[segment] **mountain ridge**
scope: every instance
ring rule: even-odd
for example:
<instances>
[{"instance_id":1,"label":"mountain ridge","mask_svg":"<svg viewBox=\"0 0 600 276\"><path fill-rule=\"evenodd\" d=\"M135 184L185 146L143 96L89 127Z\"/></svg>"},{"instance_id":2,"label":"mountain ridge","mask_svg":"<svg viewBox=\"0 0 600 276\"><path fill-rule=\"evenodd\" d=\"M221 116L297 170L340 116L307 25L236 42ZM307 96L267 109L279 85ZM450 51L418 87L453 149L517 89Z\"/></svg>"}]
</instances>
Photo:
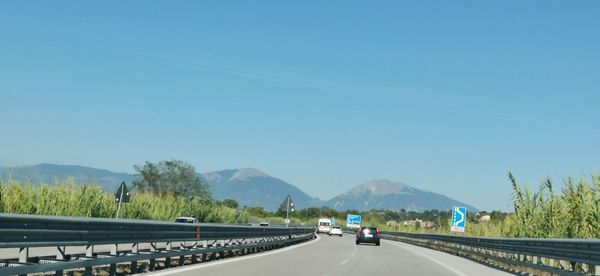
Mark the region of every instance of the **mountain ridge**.
<instances>
[{"instance_id":1,"label":"mountain ridge","mask_svg":"<svg viewBox=\"0 0 600 276\"><path fill-rule=\"evenodd\" d=\"M227 170L208 172L203 174L212 189L213 197L218 200L223 200L227 198L231 198L246 206L254 206L259 205L270 211L276 211L283 200L289 194L299 208L317 207L325 204L323 200L310 196L295 186L278 178L269 175L263 172L253 168L245 168L237 170Z\"/></svg>"},{"instance_id":2,"label":"mountain ridge","mask_svg":"<svg viewBox=\"0 0 600 276\"><path fill-rule=\"evenodd\" d=\"M431 209L449 209L455 206L465 206L473 210L478 210L469 205L443 195L413 187L401 182L395 182L381 178L364 182L329 200L322 200L307 194L299 188L285 181L254 168L247 167L239 169L229 169L197 174L208 183L214 198L218 200L223 200L227 198L234 199L244 206L261 206L270 211L275 211L286 196L291 195L295 202L298 209L326 206L339 210L355 209L362 211L372 209L390 209L397 210L401 209L419 211ZM136 178L136 174L120 173L77 165L62 165L46 163L36 165L15 167L0 167L0 181L5 182L9 174L15 180L36 185L42 182L53 184L56 178L65 179L70 176L78 183L90 183L99 185L108 192L114 192L122 181L130 183Z\"/></svg>"},{"instance_id":3,"label":"mountain ridge","mask_svg":"<svg viewBox=\"0 0 600 276\"><path fill-rule=\"evenodd\" d=\"M434 209L443 210L447 210L457 206L464 206L472 210L479 210L470 205L451 198L444 195L413 187L401 182L395 182L385 179L374 179L353 187L346 192L327 201L328 206L338 210L355 209L361 211L372 209L385 209L398 210L403 209L411 211L421 211Z\"/></svg>"}]
</instances>

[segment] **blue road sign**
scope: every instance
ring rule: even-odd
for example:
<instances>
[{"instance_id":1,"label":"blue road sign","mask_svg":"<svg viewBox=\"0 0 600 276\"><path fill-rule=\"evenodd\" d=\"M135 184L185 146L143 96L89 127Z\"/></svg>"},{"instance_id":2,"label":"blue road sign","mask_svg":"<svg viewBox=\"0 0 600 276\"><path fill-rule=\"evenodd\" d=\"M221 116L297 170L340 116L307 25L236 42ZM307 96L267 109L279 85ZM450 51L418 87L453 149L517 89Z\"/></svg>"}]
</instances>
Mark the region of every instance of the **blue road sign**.
<instances>
[{"instance_id":1,"label":"blue road sign","mask_svg":"<svg viewBox=\"0 0 600 276\"><path fill-rule=\"evenodd\" d=\"M331 219L331 225L334 226L336 225L336 220L333 216Z\"/></svg>"},{"instance_id":2,"label":"blue road sign","mask_svg":"<svg viewBox=\"0 0 600 276\"><path fill-rule=\"evenodd\" d=\"M360 215L356 215L348 214L347 217L347 227L350 228L359 228L361 223L361 217Z\"/></svg>"},{"instance_id":3,"label":"blue road sign","mask_svg":"<svg viewBox=\"0 0 600 276\"><path fill-rule=\"evenodd\" d=\"M458 232L464 232L465 230L466 221L467 217L467 208L465 207L454 207L452 211L451 230L451 231Z\"/></svg>"}]
</instances>

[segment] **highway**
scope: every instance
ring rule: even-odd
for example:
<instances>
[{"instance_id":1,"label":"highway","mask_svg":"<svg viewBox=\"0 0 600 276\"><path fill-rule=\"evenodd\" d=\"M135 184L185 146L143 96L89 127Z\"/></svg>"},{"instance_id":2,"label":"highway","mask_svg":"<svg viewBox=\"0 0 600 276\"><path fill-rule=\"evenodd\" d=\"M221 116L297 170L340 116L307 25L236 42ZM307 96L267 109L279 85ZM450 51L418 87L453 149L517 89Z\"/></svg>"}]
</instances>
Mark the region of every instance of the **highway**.
<instances>
[{"instance_id":1,"label":"highway","mask_svg":"<svg viewBox=\"0 0 600 276\"><path fill-rule=\"evenodd\" d=\"M319 275L325 276L342 275L454 275L458 276L475 275L495 276L500 275L513 275L460 257L445 253L399 242L382 240L380 246L364 244L354 245L354 235L346 235L342 237L330 237L326 235L319 235L318 239L302 244L277 250L257 254L171 269L144 275L162 276L171 275L262 275L266 276Z\"/></svg>"}]
</instances>

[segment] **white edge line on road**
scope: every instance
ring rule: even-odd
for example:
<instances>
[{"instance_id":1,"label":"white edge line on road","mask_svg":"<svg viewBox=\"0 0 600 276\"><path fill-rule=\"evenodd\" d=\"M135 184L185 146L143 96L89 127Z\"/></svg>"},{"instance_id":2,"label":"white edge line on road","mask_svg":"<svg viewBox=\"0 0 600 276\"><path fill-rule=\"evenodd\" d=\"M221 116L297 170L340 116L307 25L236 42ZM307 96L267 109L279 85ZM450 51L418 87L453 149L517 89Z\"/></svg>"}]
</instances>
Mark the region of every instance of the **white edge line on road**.
<instances>
[{"instance_id":1,"label":"white edge line on road","mask_svg":"<svg viewBox=\"0 0 600 276\"><path fill-rule=\"evenodd\" d=\"M238 257L234 257L229 259L210 261L206 263L202 263L195 265L190 265L177 268L177 267L154 273L143 273L144 275L153 276L158 276L169 275L193 270L198 269L235 262L254 258L267 256L280 253L300 247L308 245L314 243L320 239L319 235L316 235L316 237L314 240L295 245L289 246L281 249L277 249L267 252L259 253L255 253L250 255ZM140 273L135 275L142 275Z\"/></svg>"},{"instance_id":2,"label":"white edge line on road","mask_svg":"<svg viewBox=\"0 0 600 276\"><path fill-rule=\"evenodd\" d=\"M391 241L386 241L393 245L409 251L415 254L428 259L433 262L441 266L455 274L461 276L468 276L468 275L464 273L457 270L451 266L444 263L432 257L417 251L409 247L403 247L396 243L398 243L399 242Z\"/></svg>"}]
</instances>

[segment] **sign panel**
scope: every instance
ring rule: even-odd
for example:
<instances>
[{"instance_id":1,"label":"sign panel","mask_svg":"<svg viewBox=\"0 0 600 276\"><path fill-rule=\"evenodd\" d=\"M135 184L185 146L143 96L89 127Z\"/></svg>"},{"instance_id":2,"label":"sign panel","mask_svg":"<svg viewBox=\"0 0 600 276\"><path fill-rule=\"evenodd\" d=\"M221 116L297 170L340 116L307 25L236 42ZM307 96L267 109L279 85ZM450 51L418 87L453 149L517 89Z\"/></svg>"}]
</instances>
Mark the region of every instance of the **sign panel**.
<instances>
[{"instance_id":1,"label":"sign panel","mask_svg":"<svg viewBox=\"0 0 600 276\"><path fill-rule=\"evenodd\" d=\"M280 205L279 210L287 213L296 211L295 210L295 208L294 203L290 195L288 195Z\"/></svg>"},{"instance_id":2,"label":"sign panel","mask_svg":"<svg viewBox=\"0 0 600 276\"><path fill-rule=\"evenodd\" d=\"M336 220L333 216L331 219L331 225L334 226L336 225Z\"/></svg>"},{"instance_id":3,"label":"sign panel","mask_svg":"<svg viewBox=\"0 0 600 276\"><path fill-rule=\"evenodd\" d=\"M349 228L360 228L361 220L361 216L359 215L348 214L347 217L347 225L345 225Z\"/></svg>"},{"instance_id":4,"label":"sign panel","mask_svg":"<svg viewBox=\"0 0 600 276\"><path fill-rule=\"evenodd\" d=\"M465 207L454 207L452 211L451 227L451 231L456 232L464 232L465 230L467 212L467 208Z\"/></svg>"},{"instance_id":5,"label":"sign panel","mask_svg":"<svg viewBox=\"0 0 600 276\"><path fill-rule=\"evenodd\" d=\"M130 193L129 193L126 185L125 182L122 182L118 190L115 194L115 199L117 203L125 203L130 201Z\"/></svg>"}]
</instances>

